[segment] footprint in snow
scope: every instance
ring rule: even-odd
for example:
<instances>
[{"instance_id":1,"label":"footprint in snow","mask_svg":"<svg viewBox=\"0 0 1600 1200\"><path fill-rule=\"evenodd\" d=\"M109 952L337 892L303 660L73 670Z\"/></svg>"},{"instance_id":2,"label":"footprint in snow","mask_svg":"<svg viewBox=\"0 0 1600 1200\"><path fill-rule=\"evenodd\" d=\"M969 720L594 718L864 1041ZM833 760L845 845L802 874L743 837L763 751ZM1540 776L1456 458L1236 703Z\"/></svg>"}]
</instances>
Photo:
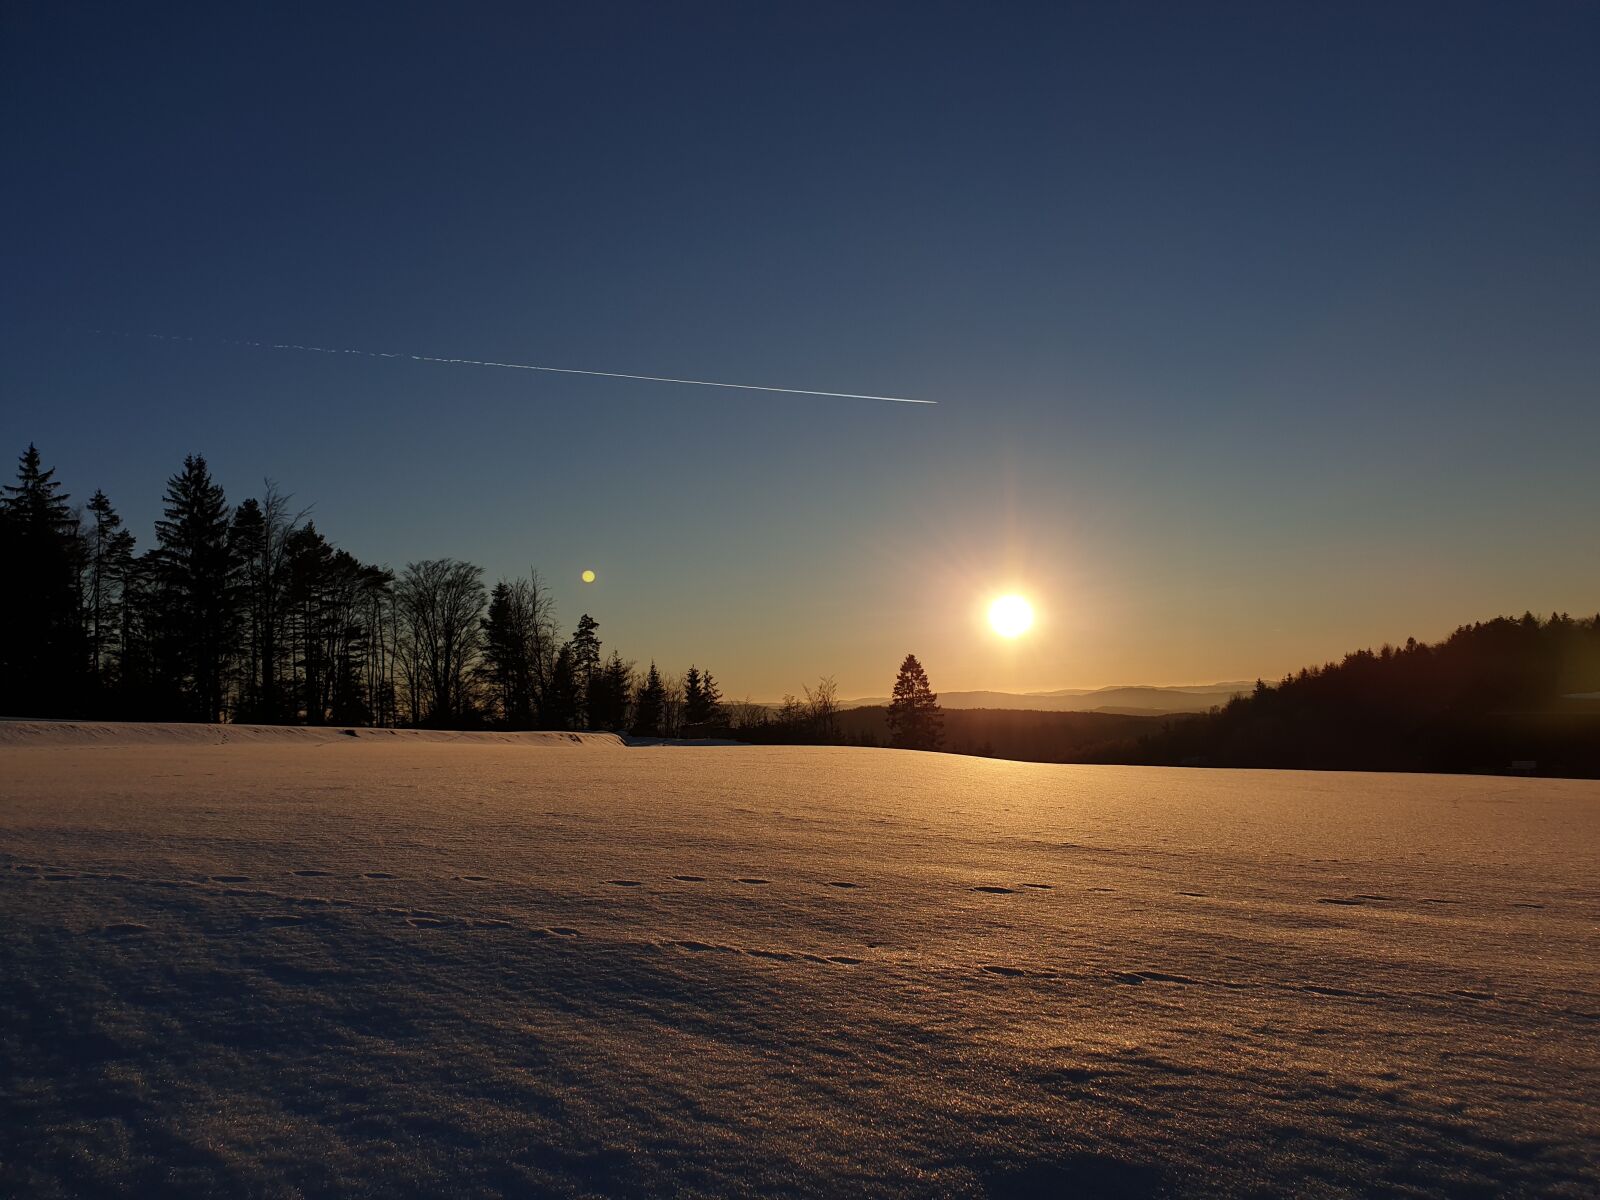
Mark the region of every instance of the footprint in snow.
<instances>
[{"instance_id":1,"label":"footprint in snow","mask_svg":"<svg viewBox=\"0 0 1600 1200\"><path fill-rule=\"evenodd\" d=\"M130 921L109 923L102 928L102 932L107 935L119 937L132 935L148 931L149 927L141 923Z\"/></svg>"},{"instance_id":2,"label":"footprint in snow","mask_svg":"<svg viewBox=\"0 0 1600 1200\"><path fill-rule=\"evenodd\" d=\"M414 928L437 928L448 924L446 920L439 918L414 916L407 918L407 923Z\"/></svg>"},{"instance_id":3,"label":"footprint in snow","mask_svg":"<svg viewBox=\"0 0 1600 1200\"><path fill-rule=\"evenodd\" d=\"M47 881L68 881L77 878L76 873L70 872L56 872L46 874L42 877Z\"/></svg>"},{"instance_id":4,"label":"footprint in snow","mask_svg":"<svg viewBox=\"0 0 1600 1200\"><path fill-rule=\"evenodd\" d=\"M862 886L856 883L847 881L828 881L828 886L846 889L853 889Z\"/></svg>"},{"instance_id":5,"label":"footprint in snow","mask_svg":"<svg viewBox=\"0 0 1600 1200\"><path fill-rule=\"evenodd\" d=\"M246 882L250 882L250 877L243 875L214 875L209 877L211 882L233 884Z\"/></svg>"},{"instance_id":6,"label":"footprint in snow","mask_svg":"<svg viewBox=\"0 0 1600 1200\"><path fill-rule=\"evenodd\" d=\"M463 881L476 882L483 882L487 880L487 877L480 875L462 875L457 878Z\"/></svg>"},{"instance_id":7,"label":"footprint in snow","mask_svg":"<svg viewBox=\"0 0 1600 1200\"><path fill-rule=\"evenodd\" d=\"M971 888L972 891L993 894L1014 894L1014 889L1002 886L988 885L979 885Z\"/></svg>"},{"instance_id":8,"label":"footprint in snow","mask_svg":"<svg viewBox=\"0 0 1600 1200\"><path fill-rule=\"evenodd\" d=\"M394 874L380 871L364 872L362 878L378 880L391 880L397 878Z\"/></svg>"},{"instance_id":9,"label":"footprint in snow","mask_svg":"<svg viewBox=\"0 0 1600 1200\"><path fill-rule=\"evenodd\" d=\"M641 886L641 881L632 879L609 879L604 882L611 885L623 887L636 887Z\"/></svg>"},{"instance_id":10,"label":"footprint in snow","mask_svg":"<svg viewBox=\"0 0 1600 1200\"><path fill-rule=\"evenodd\" d=\"M757 885L763 885L771 882L765 878L747 877L739 877L736 881L744 884Z\"/></svg>"},{"instance_id":11,"label":"footprint in snow","mask_svg":"<svg viewBox=\"0 0 1600 1200\"><path fill-rule=\"evenodd\" d=\"M1000 965L984 965L983 970L989 973L1006 977L1021 977L1026 975L1025 971L1019 968Z\"/></svg>"},{"instance_id":12,"label":"footprint in snow","mask_svg":"<svg viewBox=\"0 0 1600 1200\"><path fill-rule=\"evenodd\" d=\"M310 878L315 877L327 877L331 876L332 872L314 869L304 869L291 872L294 876Z\"/></svg>"},{"instance_id":13,"label":"footprint in snow","mask_svg":"<svg viewBox=\"0 0 1600 1200\"><path fill-rule=\"evenodd\" d=\"M1024 883L1023 886L1030 889L1049 890L1053 890L1053 885L1042 883Z\"/></svg>"},{"instance_id":14,"label":"footprint in snow","mask_svg":"<svg viewBox=\"0 0 1600 1200\"><path fill-rule=\"evenodd\" d=\"M672 877L676 880L687 882L706 882L705 877L694 875L676 875Z\"/></svg>"}]
</instances>

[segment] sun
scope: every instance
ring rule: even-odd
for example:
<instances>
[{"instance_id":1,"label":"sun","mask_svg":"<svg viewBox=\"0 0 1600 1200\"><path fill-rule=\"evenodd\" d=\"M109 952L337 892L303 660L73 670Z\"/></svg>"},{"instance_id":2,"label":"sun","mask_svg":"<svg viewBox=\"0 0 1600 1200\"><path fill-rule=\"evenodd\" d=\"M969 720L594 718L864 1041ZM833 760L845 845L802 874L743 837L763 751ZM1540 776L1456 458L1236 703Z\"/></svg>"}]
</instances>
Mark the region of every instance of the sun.
<instances>
[{"instance_id":1,"label":"sun","mask_svg":"<svg viewBox=\"0 0 1600 1200\"><path fill-rule=\"evenodd\" d=\"M596 579L596 573L591 569L585 569L581 575L582 582L586 583L593 583Z\"/></svg>"},{"instance_id":2,"label":"sun","mask_svg":"<svg viewBox=\"0 0 1600 1200\"><path fill-rule=\"evenodd\" d=\"M1017 594L1008 594L994 600L988 610L989 623L994 631L1002 637L1010 639L1019 637L1030 629L1034 620L1033 608L1026 598Z\"/></svg>"}]
</instances>

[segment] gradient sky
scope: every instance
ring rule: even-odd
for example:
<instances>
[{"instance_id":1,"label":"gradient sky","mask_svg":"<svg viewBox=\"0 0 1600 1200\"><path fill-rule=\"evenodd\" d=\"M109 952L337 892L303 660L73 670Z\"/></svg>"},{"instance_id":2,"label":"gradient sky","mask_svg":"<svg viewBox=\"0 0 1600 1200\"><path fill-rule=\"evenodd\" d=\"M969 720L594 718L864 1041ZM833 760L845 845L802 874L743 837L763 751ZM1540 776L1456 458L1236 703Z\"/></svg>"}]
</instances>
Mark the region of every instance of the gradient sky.
<instances>
[{"instance_id":1,"label":"gradient sky","mask_svg":"<svg viewBox=\"0 0 1600 1200\"><path fill-rule=\"evenodd\" d=\"M79 501L103 486L147 546L161 488L187 451L203 452L235 501L272 476L343 546L370 562L463 556L497 576L537 566L554 587L564 627L587 608L626 657L711 666L730 695L775 696L831 672L845 695L884 694L905 651L918 652L938 690L1248 679L1508 611L1600 608L1600 7L1594 4L912 5L92 5L7 1L0 47L4 150L0 450L36 441ZM938 408L746 393L230 347L232 337L933 398ZM1042 623L1020 644L1000 645L980 621L984 600L1006 586L1034 597ZM194 344L106 336L93 330L192 335Z\"/></svg>"}]
</instances>

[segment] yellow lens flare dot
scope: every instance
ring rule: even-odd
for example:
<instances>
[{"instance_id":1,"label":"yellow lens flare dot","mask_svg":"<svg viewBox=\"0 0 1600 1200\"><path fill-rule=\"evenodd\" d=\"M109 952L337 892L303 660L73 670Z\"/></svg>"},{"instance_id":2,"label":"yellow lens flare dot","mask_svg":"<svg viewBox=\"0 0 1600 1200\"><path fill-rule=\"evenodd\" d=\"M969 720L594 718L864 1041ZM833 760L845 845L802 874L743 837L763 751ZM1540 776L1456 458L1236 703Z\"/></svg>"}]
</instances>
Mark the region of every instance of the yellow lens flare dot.
<instances>
[{"instance_id":1,"label":"yellow lens flare dot","mask_svg":"<svg viewBox=\"0 0 1600 1200\"><path fill-rule=\"evenodd\" d=\"M1010 639L1018 637L1029 630L1035 621L1032 605L1022 596L1010 593L994 600L989 607L988 616L991 627L999 636Z\"/></svg>"},{"instance_id":2,"label":"yellow lens flare dot","mask_svg":"<svg viewBox=\"0 0 1600 1200\"><path fill-rule=\"evenodd\" d=\"M591 569L585 569L581 574L582 582L587 584L595 582L596 578L596 573Z\"/></svg>"}]
</instances>

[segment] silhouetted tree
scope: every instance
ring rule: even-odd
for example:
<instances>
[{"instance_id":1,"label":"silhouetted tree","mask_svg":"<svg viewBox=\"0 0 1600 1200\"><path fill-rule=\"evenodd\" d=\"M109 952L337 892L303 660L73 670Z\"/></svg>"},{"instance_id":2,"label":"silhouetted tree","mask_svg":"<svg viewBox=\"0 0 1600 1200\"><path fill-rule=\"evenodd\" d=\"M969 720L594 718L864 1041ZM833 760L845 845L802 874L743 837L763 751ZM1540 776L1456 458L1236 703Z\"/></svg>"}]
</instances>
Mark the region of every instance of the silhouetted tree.
<instances>
[{"instance_id":1,"label":"silhouetted tree","mask_svg":"<svg viewBox=\"0 0 1600 1200\"><path fill-rule=\"evenodd\" d=\"M295 705L290 691L281 683L286 669L293 670L285 661L289 548L292 539L306 513L290 514L289 497L281 493L270 479L266 481L262 500L246 499L235 512L230 533L238 565L244 639L244 658L238 710L242 719L272 723L292 718Z\"/></svg>"},{"instance_id":2,"label":"silhouetted tree","mask_svg":"<svg viewBox=\"0 0 1600 1200\"><path fill-rule=\"evenodd\" d=\"M589 689L601 663L601 643L597 633L598 623L589 614L583 613L571 640L573 666L580 697L580 722L586 727L592 726L593 721L588 712Z\"/></svg>"},{"instance_id":3,"label":"silhouetted tree","mask_svg":"<svg viewBox=\"0 0 1600 1200\"><path fill-rule=\"evenodd\" d=\"M888 722L893 746L921 750L937 750L942 740L942 714L924 668L913 654L908 654L901 664L894 686L888 713Z\"/></svg>"},{"instance_id":4,"label":"silhouetted tree","mask_svg":"<svg viewBox=\"0 0 1600 1200\"><path fill-rule=\"evenodd\" d=\"M6 485L0 504L0 559L7 575L0 589L0 704L6 712L25 715L66 715L78 704L87 658L80 616L80 565L83 557L77 521L51 469L44 469L37 448L31 444L20 459L16 485Z\"/></svg>"},{"instance_id":5,"label":"silhouetted tree","mask_svg":"<svg viewBox=\"0 0 1600 1200\"><path fill-rule=\"evenodd\" d=\"M618 652L614 651L591 680L589 699L590 728L620 731L628 728L628 711L632 686L632 667L623 660Z\"/></svg>"},{"instance_id":6,"label":"silhouetted tree","mask_svg":"<svg viewBox=\"0 0 1600 1200\"><path fill-rule=\"evenodd\" d=\"M704 716L702 721L709 726L725 726L728 718L723 706L721 691L710 670L703 673L701 684L701 691Z\"/></svg>"},{"instance_id":7,"label":"silhouetted tree","mask_svg":"<svg viewBox=\"0 0 1600 1200\"><path fill-rule=\"evenodd\" d=\"M558 730L571 730L578 727L581 697L570 644L563 644L556 653L541 709L541 724L546 728Z\"/></svg>"},{"instance_id":8,"label":"silhouetted tree","mask_svg":"<svg viewBox=\"0 0 1600 1200\"><path fill-rule=\"evenodd\" d=\"M93 523L85 534L86 576L83 591L90 671L97 708L103 708L106 696L115 686L116 667L120 656L125 584L132 564L135 539L122 525L122 520L103 491L97 489L87 507Z\"/></svg>"},{"instance_id":9,"label":"silhouetted tree","mask_svg":"<svg viewBox=\"0 0 1600 1200\"><path fill-rule=\"evenodd\" d=\"M230 514L223 489L211 478L204 457L190 454L180 472L169 479L164 499L164 518L156 523L158 548L155 562L159 600L157 644L158 674L180 696L183 716L212 723L223 718L226 673L237 633L238 597L233 551L229 538Z\"/></svg>"},{"instance_id":10,"label":"silhouetted tree","mask_svg":"<svg viewBox=\"0 0 1600 1200\"><path fill-rule=\"evenodd\" d=\"M646 675L635 696L633 733L638 736L652 737L661 736L664 713L666 703L665 686L656 664L652 660Z\"/></svg>"},{"instance_id":11,"label":"silhouetted tree","mask_svg":"<svg viewBox=\"0 0 1600 1200\"><path fill-rule=\"evenodd\" d=\"M470 689L481 637L481 619L486 600L481 568L459 560L443 559L409 563L394 586L402 635L401 662L411 696L413 722L445 727L463 720L471 710Z\"/></svg>"},{"instance_id":12,"label":"silhouetted tree","mask_svg":"<svg viewBox=\"0 0 1600 1200\"><path fill-rule=\"evenodd\" d=\"M683 693L683 722L689 725L700 725L705 719L703 686L700 672L696 666L691 664L682 681Z\"/></svg>"},{"instance_id":13,"label":"silhouetted tree","mask_svg":"<svg viewBox=\"0 0 1600 1200\"><path fill-rule=\"evenodd\" d=\"M555 640L552 603L536 573L531 573L528 579L498 582L492 594L484 628L483 662L491 703L501 724L513 729L532 729L539 722L553 662Z\"/></svg>"}]
</instances>

